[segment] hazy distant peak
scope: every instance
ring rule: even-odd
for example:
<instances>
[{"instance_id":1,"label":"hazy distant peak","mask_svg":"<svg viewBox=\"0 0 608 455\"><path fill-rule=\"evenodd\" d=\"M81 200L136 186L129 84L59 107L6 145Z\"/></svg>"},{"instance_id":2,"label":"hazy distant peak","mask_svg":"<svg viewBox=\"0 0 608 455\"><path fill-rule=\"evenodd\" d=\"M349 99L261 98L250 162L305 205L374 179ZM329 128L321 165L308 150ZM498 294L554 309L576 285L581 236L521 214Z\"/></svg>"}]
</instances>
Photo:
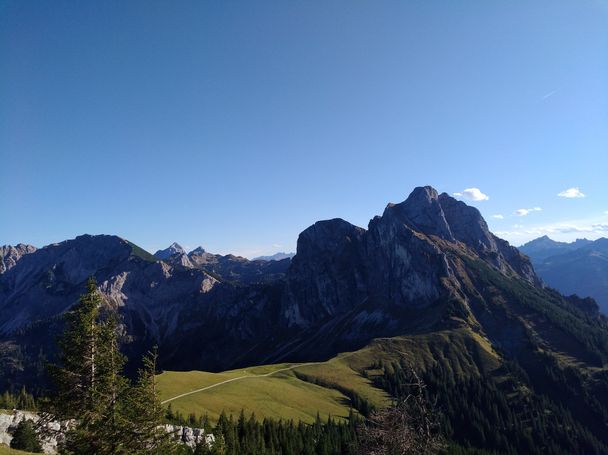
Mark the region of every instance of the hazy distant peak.
<instances>
[{"instance_id":1,"label":"hazy distant peak","mask_svg":"<svg viewBox=\"0 0 608 455\"><path fill-rule=\"evenodd\" d=\"M276 261L293 258L294 255L295 257L295 253L291 252L290 253L280 252L274 253L276 254L265 256L260 256L253 258L253 260L272 261Z\"/></svg>"},{"instance_id":2,"label":"hazy distant peak","mask_svg":"<svg viewBox=\"0 0 608 455\"><path fill-rule=\"evenodd\" d=\"M193 250L188 254L193 255L201 255L207 252L206 251L202 246L201 246L199 246Z\"/></svg>"}]
</instances>

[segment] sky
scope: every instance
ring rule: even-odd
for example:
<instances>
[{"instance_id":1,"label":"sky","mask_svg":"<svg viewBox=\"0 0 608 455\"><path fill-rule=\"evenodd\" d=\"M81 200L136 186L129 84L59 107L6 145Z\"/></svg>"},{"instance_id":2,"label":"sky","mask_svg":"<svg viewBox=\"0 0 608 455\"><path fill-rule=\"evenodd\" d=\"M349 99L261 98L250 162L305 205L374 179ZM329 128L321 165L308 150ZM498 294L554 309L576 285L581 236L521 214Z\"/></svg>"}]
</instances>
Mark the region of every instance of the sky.
<instances>
[{"instance_id":1,"label":"sky","mask_svg":"<svg viewBox=\"0 0 608 455\"><path fill-rule=\"evenodd\" d=\"M153 252L175 241L190 249L202 244L207 251L252 256L295 250L298 233L318 220L340 217L363 227L390 202L402 202L415 186L431 185L479 208L493 232L517 245L544 234L561 241L608 235L608 0L388 1L124 1L0 0L0 244L30 243L38 247L84 234L117 234Z\"/></svg>"}]
</instances>

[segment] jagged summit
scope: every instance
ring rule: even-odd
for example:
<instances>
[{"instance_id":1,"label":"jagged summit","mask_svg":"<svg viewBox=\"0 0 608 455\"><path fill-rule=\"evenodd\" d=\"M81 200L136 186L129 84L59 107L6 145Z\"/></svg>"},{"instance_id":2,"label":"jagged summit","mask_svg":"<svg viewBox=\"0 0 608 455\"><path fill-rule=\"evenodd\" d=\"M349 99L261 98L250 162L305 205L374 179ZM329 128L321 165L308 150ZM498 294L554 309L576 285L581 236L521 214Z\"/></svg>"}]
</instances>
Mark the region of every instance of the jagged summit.
<instances>
[{"instance_id":1,"label":"jagged summit","mask_svg":"<svg viewBox=\"0 0 608 455\"><path fill-rule=\"evenodd\" d=\"M175 242L167 248L163 250L158 250L154 255L157 259L164 260L168 259L172 256L178 254L186 254L185 250L182 246Z\"/></svg>"},{"instance_id":2,"label":"jagged summit","mask_svg":"<svg viewBox=\"0 0 608 455\"><path fill-rule=\"evenodd\" d=\"M206 250L201 246L199 246L193 250L188 254L191 255L201 255L207 252L206 251Z\"/></svg>"},{"instance_id":3,"label":"jagged summit","mask_svg":"<svg viewBox=\"0 0 608 455\"><path fill-rule=\"evenodd\" d=\"M404 202L387 207L382 217L393 217L419 231L429 235L434 235L450 241L454 240L453 236L440 203L438 193L432 186L416 187Z\"/></svg>"}]
</instances>

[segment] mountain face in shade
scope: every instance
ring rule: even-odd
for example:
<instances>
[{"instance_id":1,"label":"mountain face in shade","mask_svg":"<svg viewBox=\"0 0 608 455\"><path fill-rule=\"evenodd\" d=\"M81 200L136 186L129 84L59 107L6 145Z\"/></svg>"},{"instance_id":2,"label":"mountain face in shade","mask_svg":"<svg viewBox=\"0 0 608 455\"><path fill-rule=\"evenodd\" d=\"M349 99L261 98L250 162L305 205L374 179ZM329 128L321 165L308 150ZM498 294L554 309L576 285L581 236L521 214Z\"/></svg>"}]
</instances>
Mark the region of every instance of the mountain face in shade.
<instances>
[{"instance_id":1,"label":"mountain face in shade","mask_svg":"<svg viewBox=\"0 0 608 455\"><path fill-rule=\"evenodd\" d=\"M163 250L158 250L154 255L157 259L164 260L168 259L173 256L177 254L184 254L186 253L183 247L181 247L178 243L174 242L167 248Z\"/></svg>"},{"instance_id":2,"label":"mountain face in shade","mask_svg":"<svg viewBox=\"0 0 608 455\"><path fill-rule=\"evenodd\" d=\"M545 236L534 240L520 247L520 251L528 255L534 265L536 271L546 284L567 295L576 294L582 297L591 297L595 299L604 313L608 315L608 239L604 238L593 241L585 239L579 239L572 243L556 242Z\"/></svg>"}]
</instances>

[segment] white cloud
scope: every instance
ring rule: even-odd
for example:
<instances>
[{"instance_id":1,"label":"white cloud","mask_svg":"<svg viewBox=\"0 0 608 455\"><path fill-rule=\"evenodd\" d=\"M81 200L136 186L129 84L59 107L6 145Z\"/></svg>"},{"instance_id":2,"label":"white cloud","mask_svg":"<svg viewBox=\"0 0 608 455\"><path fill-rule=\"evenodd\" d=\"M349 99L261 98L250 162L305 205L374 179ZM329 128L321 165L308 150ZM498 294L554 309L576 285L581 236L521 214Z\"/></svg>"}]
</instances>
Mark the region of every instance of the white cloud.
<instances>
[{"instance_id":1,"label":"white cloud","mask_svg":"<svg viewBox=\"0 0 608 455\"><path fill-rule=\"evenodd\" d=\"M579 187L574 187L564 190L557 194L559 197L570 198L584 198L585 194L581 192Z\"/></svg>"},{"instance_id":2,"label":"white cloud","mask_svg":"<svg viewBox=\"0 0 608 455\"><path fill-rule=\"evenodd\" d=\"M472 187L474 188L468 188L460 192L453 193L454 196L463 198L474 201L481 201L488 200L489 196L481 192L479 188Z\"/></svg>"},{"instance_id":3,"label":"white cloud","mask_svg":"<svg viewBox=\"0 0 608 455\"><path fill-rule=\"evenodd\" d=\"M543 210L539 207L533 207L535 208L525 209L519 209L515 211L515 213L516 215L521 217L526 216L531 213L533 212L537 212Z\"/></svg>"},{"instance_id":4,"label":"white cloud","mask_svg":"<svg viewBox=\"0 0 608 455\"><path fill-rule=\"evenodd\" d=\"M491 216L493 217L491 218L500 219L502 219L500 220L504 219L504 216L501 214L496 214Z\"/></svg>"}]
</instances>

